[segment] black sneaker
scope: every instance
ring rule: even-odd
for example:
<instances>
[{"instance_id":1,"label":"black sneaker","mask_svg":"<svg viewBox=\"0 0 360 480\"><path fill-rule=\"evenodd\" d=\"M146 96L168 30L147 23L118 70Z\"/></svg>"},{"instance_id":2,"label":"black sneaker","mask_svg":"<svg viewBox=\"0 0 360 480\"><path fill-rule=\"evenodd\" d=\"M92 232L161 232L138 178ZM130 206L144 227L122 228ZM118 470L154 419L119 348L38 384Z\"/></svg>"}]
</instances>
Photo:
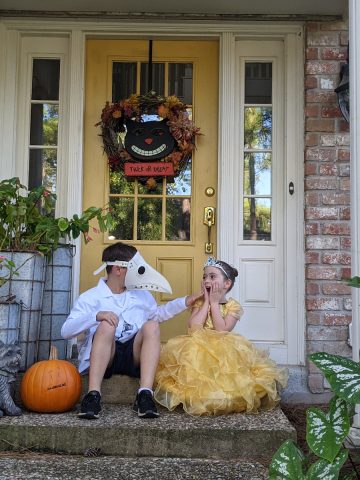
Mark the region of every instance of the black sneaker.
<instances>
[{"instance_id":1,"label":"black sneaker","mask_svg":"<svg viewBox=\"0 0 360 480\"><path fill-rule=\"evenodd\" d=\"M133 407L133 410L137 413L139 417L144 418L155 418L160 417L153 399L152 393L148 390L144 390L137 394Z\"/></svg>"},{"instance_id":2,"label":"black sneaker","mask_svg":"<svg viewBox=\"0 0 360 480\"><path fill-rule=\"evenodd\" d=\"M81 409L77 416L87 419L95 419L99 418L99 413L101 410L100 399L101 401L101 396L99 392L94 390L95 391L91 391L85 395L81 403Z\"/></svg>"}]
</instances>

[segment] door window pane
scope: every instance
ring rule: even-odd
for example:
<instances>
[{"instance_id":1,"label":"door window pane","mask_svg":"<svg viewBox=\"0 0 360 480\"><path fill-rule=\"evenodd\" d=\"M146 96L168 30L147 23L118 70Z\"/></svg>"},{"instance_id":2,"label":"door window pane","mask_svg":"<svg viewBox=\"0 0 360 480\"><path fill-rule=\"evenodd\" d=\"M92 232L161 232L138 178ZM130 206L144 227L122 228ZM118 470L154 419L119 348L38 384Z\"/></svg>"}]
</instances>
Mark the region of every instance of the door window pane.
<instances>
[{"instance_id":1,"label":"door window pane","mask_svg":"<svg viewBox=\"0 0 360 480\"><path fill-rule=\"evenodd\" d=\"M189 241L190 239L191 201L189 198L185 198L181 199L177 198L167 199L166 237L166 241L167 240L175 241L173 240Z\"/></svg>"},{"instance_id":2,"label":"door window pane","mask_svg":"<svg viewBox=\"0 0 360 480\"><path fill-rule=\"evenodd\" d=\"M165 63L152 63L152 85L149 85L148 79L148 75L149 69L148 63L141 63L141 80L140 94L144 95L151 90L157 91L155 92L160 95L164 95L165 75Z\"/></svg>"},{"instance_id":3,"label":"door window pane","mask_svg":"<svg viewBox=\"0 0 360 480\"><path fill-rule=\"evenodd\" d=\"M31 104L31 116L30 139L30 145L58 145L58 120L59 116L58 109L58 105L42 103L40 104Z\"/></svg>"},{"instance_id":4,"label":"door window pane","mask_svg":"<svg viewBox=\"0 0 360 480\"><path fill-rule=\"evenodd\" d=\"M193 69L193 65L190 63L169 63L169 71L168 90L170 95L175 95L183 102L189 105L193 103L192 98L192 91Z\"/></svg>"},{"instance_id":5,"label":"door window pane","mask_svg":"<svg viewBox=\"0 0 360 480\"><path fill-rule=\"evenodd\" d=\"M60 63L60 59L34 59L33 62L32 89L32 100L58 100L59 98Z\"/></svg>"},{"instance_id":6,"label":"door window pane","mask_svg":"<svg viewBox=\"0 0 360 480\"><path fill-rule=\"evenodd\" d=\"M245 153L244 170L244 191L245 195L271 195L271 153Z\"/></svg>"},{"instance_id":7,"label":"door window pane","mask_svg":"<svg viewBox=\"0 0 360 480\"><path fill-rule=\"evenodd\" d=\"M272 103L272 63L258 62L245 62L245 104L268 104Z\"/></svg>"},{"instance_id":8,"label":"door window pane","mask_svg":"<svg viewBox=\"0 0 360 480\"><path fill-rule=\"evenodd\" d=\"M272 145L272 108L268 107L245 107L244 124L245 129L244 142L244 147L247 149L270 149Z\"/></svg>"},{"instance_id":9,"label":"door window pane","mask_svg":"<svg viewBox=\"0 0 360 480\"><path fill-rule=\"evenodd\" d=\"M112 102L116 102L122 99L127 98L132 94L136 92L137 70L137 62L113 62L112 81Z\"/></svg>"},{"instance_id":10,"label":"door window pane","mask_svg":"<svg viewBox=\"0 0 360 480\"><path fill-rule=\"evenodd\" d=\"M57 163L57 150L52 148L45 149L37 148L35 149L30 149L29 162L29 182L28 187L31 189L43 185L49 190L56 194Z\"/></svg>"},{"instance_id":11,"label":"door window pane","mask_svg":"<svg viewBox=\"0 0 360 480\"><path fill-rule=\"evenodd\" d=\"M110 194L133 194L135 190L135 182L131 182L126 179L123 173L124 172L118 171L110 172Z\"/></svg>"},{"instance_id":12,"label":"door window pane","mask_svg":"<svg viewBox=\"0 0 360 480\"><path fill-rule=\"evenodd\" d=\"M132 240L133 236L133 226L134 204L134 198L110 198L110 207L114 221L114 225L112 229L108 234L116 239Z\"/></svg>"},{"instance_id":13,"label":"door window pane","mask_svg":"<svg viewBox=\"0 0 360 480\"><path fill-rule=\"evenodd\" d=\"M192 167L192 163L190 158L185 169L176 177L175 177L172 182L169 178L167 181L167 195L191 195L191 189Z\"/></svg>"},{"instance_id":14,"label":"door window pane","mask_svg":"<svg viewBox=\"0 0 360 480\"><path fill-rule=\"evenodd\" d=\"M138 217L137 238L140 240L161 240L162 234L162 199L159 198L155 199L156 198L151 199L139 198L138 201Z\"/></svg>"},{"instance_id":15,"label":"door window pane","mask_svg":"<svg viewBox=\"0 0 360 480\"><path fill-rule=\"evenodd\" d=\"M245 196L243 207L243 232L244 240L262 240L271 241L271 198L246 198Z\"/></svg>"}]
</instances>

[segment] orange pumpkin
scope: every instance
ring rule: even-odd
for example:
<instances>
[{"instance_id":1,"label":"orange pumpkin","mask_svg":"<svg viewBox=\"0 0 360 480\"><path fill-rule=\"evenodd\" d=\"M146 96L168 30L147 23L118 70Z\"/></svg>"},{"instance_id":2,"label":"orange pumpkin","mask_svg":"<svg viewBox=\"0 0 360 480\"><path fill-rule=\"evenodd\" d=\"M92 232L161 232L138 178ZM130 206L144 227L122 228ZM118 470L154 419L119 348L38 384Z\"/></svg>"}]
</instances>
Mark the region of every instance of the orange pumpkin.
<instances>
[{"instance_id":1,"label":"orange pumpkin","mask_svg":"<svg viewBox=\"0 0 360 480\"><path fill-rule=\"evenodd\" d=\"M81 376L74 365L65 360L59 360L57 357L57 348L52 346L51 348L49 360L40 361L32 365L24 374L20 387L20 393L23 405L29 410L42 413L58 413L67 411L72 409L79 400L81 394L82 386Z\"/></svg>"}]
</instances>

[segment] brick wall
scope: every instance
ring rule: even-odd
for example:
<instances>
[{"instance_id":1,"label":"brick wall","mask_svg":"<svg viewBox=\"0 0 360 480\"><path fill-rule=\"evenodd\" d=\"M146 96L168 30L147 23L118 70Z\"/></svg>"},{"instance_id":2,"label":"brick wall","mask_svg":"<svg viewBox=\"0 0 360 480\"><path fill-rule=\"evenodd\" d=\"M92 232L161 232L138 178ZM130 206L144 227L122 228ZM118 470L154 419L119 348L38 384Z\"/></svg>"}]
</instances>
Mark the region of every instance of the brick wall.
<instances>
[{"instance_id":1,"label":"brick wall","mask_svg":"<svg viewBox=\"0 0 360 480\"><path fill-rule=\"evenodd\" d=\"M307 353L322 351L351 356L351 349L348 345L348 326L351 321L351 290L343 280L350 276L350 177L349 128L338 107L336 94L333 90L338 86L341 63L346 62L348 38L347 24L343 22L308 22L305 31L305 166L305 237L306 259L306 329ZM323 377L314 365L309 362L309 374L308 381L310 390L314 392L323 392L327 385Z\"/></svg>"}]
</instances>

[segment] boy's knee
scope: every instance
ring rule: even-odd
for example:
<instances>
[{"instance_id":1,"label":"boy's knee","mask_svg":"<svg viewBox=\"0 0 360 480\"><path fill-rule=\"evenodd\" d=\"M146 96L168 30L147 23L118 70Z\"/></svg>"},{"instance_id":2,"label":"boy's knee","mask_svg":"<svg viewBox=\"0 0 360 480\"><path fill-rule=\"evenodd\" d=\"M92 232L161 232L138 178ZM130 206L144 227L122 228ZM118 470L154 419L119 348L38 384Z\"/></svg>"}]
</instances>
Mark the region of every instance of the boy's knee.
<instances>
[{"instance_id":1,"label":"boy's knee","mask_svg":"<svg viewBox=\"0 0 360 480\"><path fill-rule=\"evenodd\" d=\"M149 320L142 326L144 334L159 335L160 335L160 329L159 322L153 320Z\"/></svg>"},{"instance_id":2,"label":"boy's knee","mask_svg":"<svg viewBox=\"0 0 360 480\"><path fill-rule=\"evenodd\" d=\"M110 335L114 336L116 328L114 327L116 326L111 325L107 322L106 321L102 321L97 328L94 335L100 335L98 334L105 335Z\"/></svg>"}]
</instances>

